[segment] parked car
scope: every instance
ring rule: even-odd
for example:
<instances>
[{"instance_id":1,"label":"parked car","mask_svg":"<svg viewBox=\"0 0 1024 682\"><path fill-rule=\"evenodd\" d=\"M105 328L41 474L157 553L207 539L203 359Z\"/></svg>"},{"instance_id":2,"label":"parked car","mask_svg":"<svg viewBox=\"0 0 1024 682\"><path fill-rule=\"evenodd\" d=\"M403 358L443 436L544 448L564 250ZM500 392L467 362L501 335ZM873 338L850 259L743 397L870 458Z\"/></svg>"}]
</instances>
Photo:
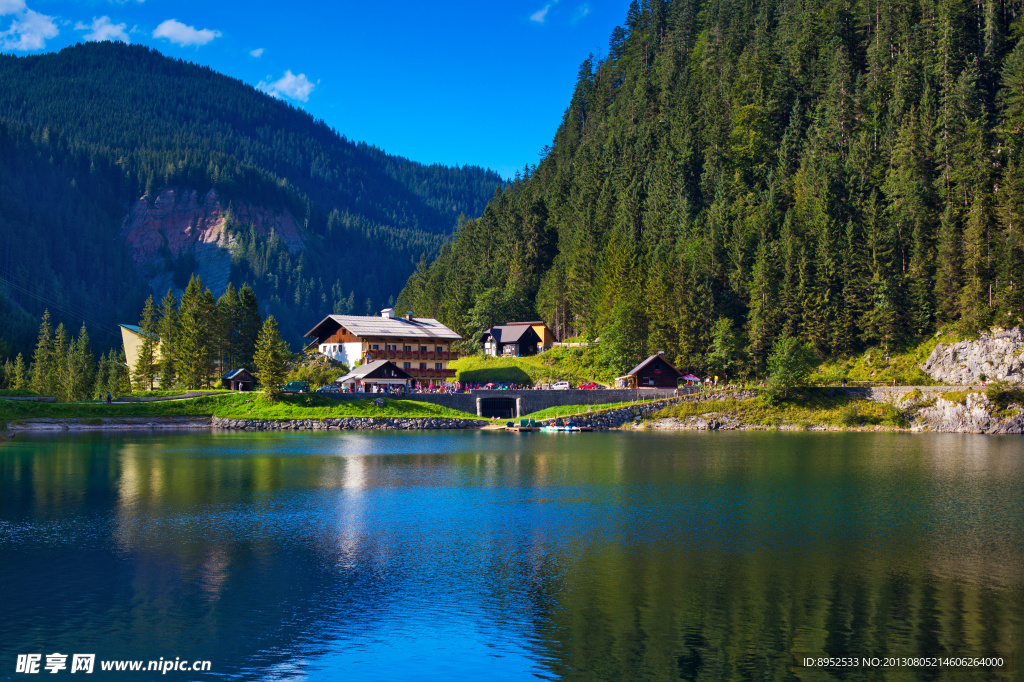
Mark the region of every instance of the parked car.
<instances>
[{"instance_id":1,"label":"parked car","mask_svg":"<svg viewBox=\"0 0 1024 682\"><path fill-rule=\"evenodd\" d=\"M577 388L582 389L586 389L590 390L595 389L603 389L604 387L603 385L593 382L582 384Z\"/></svg>"},{"instance_id":2,"label":"parked car","mask_svg":"<svg viewBox=\"0 0 1024 682\"><path fill-rule=\"evenodd\" d=\"M569 390L572 388L569 382L561 381L563 382L556 382L550 387L554 390Z\"/></svg>"},{"instance_id":3,"label":"parked car","mask_svg":"<svg viewBox=\"0 0 1024 682\"><path fill-rule=\"evenodd\" d=\"M283 393L301 394L308 393L310 390L309 383L302 381L293 381L285 384L282 388Z\"/></svg>"},{"instance_id":4,"label":"parked car","mask_svg":"<svg viewBox=\"0 0 1024 682\"><path fill-rule=\"evenodd\" d=\"M329 393L333 394L336 393L340 393L341 391L339 387L334 385L330 385L319 388L315 391L318 393Z\"/></svg>"}]
</instances>

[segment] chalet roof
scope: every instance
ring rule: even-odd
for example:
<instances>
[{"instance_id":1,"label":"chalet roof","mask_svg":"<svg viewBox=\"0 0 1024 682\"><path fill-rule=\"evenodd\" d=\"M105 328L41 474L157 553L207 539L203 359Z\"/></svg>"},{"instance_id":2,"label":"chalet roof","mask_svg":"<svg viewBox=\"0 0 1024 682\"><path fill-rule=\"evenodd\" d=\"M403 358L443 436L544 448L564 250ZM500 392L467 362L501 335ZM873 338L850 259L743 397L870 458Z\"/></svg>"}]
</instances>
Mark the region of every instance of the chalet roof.
<instances>
[{"instance_id":1,"label":"chalet roof","mask_svg":"<svg viewBox=\"0 0 1024 682\"><path fill-rule=\"evenodd\" d=\"M682 374L665 358L664 354L658 353L647 358L627 373L625 376L631 376L636 374L647 365L656 359L660 358L670 369L678 374Z\"/></svg>"},{"instance_id":2,"label":"chalet roof","mask_svg":"<svg viewBox=\"0 0 1024 682\"><path fill-rule=\"evenodd\" d=\"M126 324L119 324L118 326L123 328L137 335L141 336L145 336L148 334L136 325ZM150 333L151 336L158 339L159 337L154 333Z\"/></svg>"},{"instance_id":3,"label":"chalet roof","mask_svg":"<svg viewBox=\"0 0 1024 682\"><path fill-rule=\"evenodd\" d=\"M524 335L532 332L532 327L526 324L518 324L514 325L504 325L492 327L484 333L489 334L494 337L495 341L500 344L519 343ZM532 333L536 336L536 332Z\"/></svg>"},{"instance_id":4,"label":"chalet roof","mask_svg":"<svg viewBox=\"0 0 1024 682\"><path fill-rule=\"evenodd\" d=\"M305 337L318 336L317 329L329 320L339 325L355 336L362 337L387 337L461 340L462 337L435 319L429 318L414 318L410 321L403 318L389 318L372 316L329 315L306 334Z\"/></svg>"},{"instance_id":5,"label":"chalet roof","mask_svg":"<svg viewBox=\"0 0 1024 682\"><path fill-rule=\"evenodd\" d=\"M403 379L407 379L411 378L409 374L390 361L386 360L378 360L373 362L365 363L354 369L346 375L336 380L336 383L341 383L348 380L357 379L362 379L390 364L395 371L395 378Z\"/></svg>"},{"instance_id":6,"label":"chalet roof","mask_svg":"<svg viewBox=\"0 0 1024 682\"><path fill-rule=\"evenodd\" d=\"M236 378L243 373L250 373L244 368L240 368L236 369L233 369L221 376L221 379L227 380L231 380Z\"/></svg>"},{"instance_id":7,"label":"chalet roof","mask_svg":"<svg viewBox=\"0 0 1024 682\"><path fill-rule=\"evenodd\" d=\"M507 322L505 326L514 326L525 325L536 326L541 325L546 326L546 323L543 321L523 321L519 322Z\"/></svg>"}]
</instances>

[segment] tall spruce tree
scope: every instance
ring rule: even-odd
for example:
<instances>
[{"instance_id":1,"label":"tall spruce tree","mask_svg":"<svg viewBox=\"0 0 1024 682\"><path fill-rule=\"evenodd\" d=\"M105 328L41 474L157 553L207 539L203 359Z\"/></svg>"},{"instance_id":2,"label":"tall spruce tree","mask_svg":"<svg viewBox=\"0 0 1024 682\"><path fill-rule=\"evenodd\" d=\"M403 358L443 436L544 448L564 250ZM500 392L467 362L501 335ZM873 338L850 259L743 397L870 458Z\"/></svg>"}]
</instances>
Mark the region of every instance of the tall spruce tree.
<instances>
[{"instance_id":1,"label":"tall spruce tree","mask_svg":"<svg viewBox=\"0 0 1024 682\"><path fill-rule=\"evenodd\" d=\"M193 275L181 298L178 317L179 325L175 347L175 371L181 382L189 389L203 388L208 385L213 366L213 305L212 294L204 290L201 279Z\"/></svg>"},{"instance_id":2,"label":"tall spruce tree","mask_svg":"<svg viewBox=\"0 0 1024 682\"><path fill-rule=\"evenodd\" d=\"M140 346L133 381L139 390L152 390L158 369L158 350L159 344L157 311L154 298L151 294L146 300L139 324L143 337Z\"/></svg>"},{"instance_id":3,"label":"tall spruce tree","mask_svg":"<svg viewBox=\"0 0 1024 682\"><path fill-rule=\"evenodd\" d=\"M286 368L285 364L288 354L287 346L281 338L276 320L271 314L263 324L258 335L254 357L257 377L268 399L275 400L280 397L286 373Z\"/></svg>"},{"instance_id":4,"label":"tall spruce tree","mask_svg":"<svg viewBox=\"0 0 1024 682\"><path fill-rule=\"evenodd\" d=\"M162 300L159 322L157 326L160 342L160 354L159 365L162 388L169 389L175 384L177 377L176 368L177 362L176 355L180 326L178 308L178 300L170 288Z\"/></svg>"},{"instance_id":5,"label":"tall spruce tree","mask_svg":"<svg viewBox=\"0 0 1024 682\"><path fill-rule=\"evenodd\" d=\"M33 356L31 387L34 392L44 395L51 395L53 369L52 365L53 349L53 333L51 328L49 311L45 310L39 328L36 347Z\"/></svg>"}]
</instances>

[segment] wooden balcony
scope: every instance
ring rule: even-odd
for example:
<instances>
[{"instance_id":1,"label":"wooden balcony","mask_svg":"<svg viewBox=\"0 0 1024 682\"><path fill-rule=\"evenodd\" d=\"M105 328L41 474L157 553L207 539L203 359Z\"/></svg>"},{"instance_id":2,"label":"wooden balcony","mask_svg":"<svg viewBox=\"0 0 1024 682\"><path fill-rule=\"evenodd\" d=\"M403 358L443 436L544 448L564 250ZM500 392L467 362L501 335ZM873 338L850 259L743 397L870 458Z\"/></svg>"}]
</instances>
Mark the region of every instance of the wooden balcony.
<instances>
[{"instance_id":1,"label":"wooden balcony","mask_svg":"<svg viewBox=\"0 0 1024 682\"><path fill-rule=\"evenodd\" d=\"M413 368L403 370L415 379L423 380L438 379L454 379L456 376L456 370L452 369L444 369L440 370L434 369L424 369Z\"/></svg>"},{"instance_id":2,"label":"wooden balcony","mask_svg":"<svg viewBox=\"0 0 1024 682\"><path fill-rule=\"evenodd\" d=\"M385 360L396 362L406 361L415 362L425 361L429 362L436 361L453 361L459 359L459 354L457 351L445 352L432 352L406 351L368 350L363 353L370 361Z\"/></svg>"}]
</instances>

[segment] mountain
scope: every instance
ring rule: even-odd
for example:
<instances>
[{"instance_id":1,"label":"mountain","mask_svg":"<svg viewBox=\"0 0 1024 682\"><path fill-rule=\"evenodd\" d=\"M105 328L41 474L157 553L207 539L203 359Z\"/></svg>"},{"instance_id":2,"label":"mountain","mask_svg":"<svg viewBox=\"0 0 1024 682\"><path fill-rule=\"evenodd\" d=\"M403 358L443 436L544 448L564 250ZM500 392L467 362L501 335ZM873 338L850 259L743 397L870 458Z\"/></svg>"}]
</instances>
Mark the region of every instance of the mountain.
<instances>
[{"instance_id":1,"label":"mountain","mask_svg":"<svg viewBox=\"0 0 1024 682\"><path fill-rule=\"evenodd\" d=\"M422 255L433 257L455 228L460 215L477 216L503 181L495 173L476 167L455 168L420 164L347 139L306 113L208 68L166 57L147 47L91 42L35 57L0 56L0 293L0 336L19 349L32 345L38 316L45 307L76 330L85 319L95 335L116 333L116 322L136 322L145 296L183 288L194 271L219 294L228 283L251 283L294 347L312 322L329 313L361 313L385 306L400 289Z\"/></svg>"},{"instance_id":2,"label":"mountain","mask_svg":"<svg viewBox=\"0 0 1024 682\"><path fill-rule=\"evenodd\" d=\"M1014 326L1024 315L1024 246L1020 216L1024 214L1024 26L1020 1L912 0L894 3L871 0L706 0L646 0L631 3L625 24L612 33L606 54L583 61L571 100L544 159L492 200L480 218L468 221L429 267L424 262L399 296L399 306L433 315L467 336L496 322L541 316L562 336L600 337L604 359L621 371L643 355L661 350L687 370L763 372L767 353L780 335L798 336L824 356L842 357L867 347L900 345L949 323L975 330L987 324Z\"/></svg>"}]
</instances>

